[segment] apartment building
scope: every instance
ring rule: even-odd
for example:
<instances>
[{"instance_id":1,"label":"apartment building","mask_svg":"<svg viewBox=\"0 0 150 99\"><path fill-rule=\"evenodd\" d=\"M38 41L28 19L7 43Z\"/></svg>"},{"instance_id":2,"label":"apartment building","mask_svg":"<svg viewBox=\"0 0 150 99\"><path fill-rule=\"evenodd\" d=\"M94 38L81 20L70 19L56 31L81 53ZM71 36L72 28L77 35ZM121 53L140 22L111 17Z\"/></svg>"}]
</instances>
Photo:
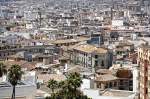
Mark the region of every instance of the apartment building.
<instances>
[{"instance_id":1,"label":"apartment building","mask_svg":"<svg viewBox=\"0 0 150 99\"><path fill-rule=\"evenodd\" d=\"M138 48L138 63L140 66L140 85L139 83L140 91L140 99L150 99L150 68L149 64L150 60L150 47L147 43L146 45L143 45Z\"/></svg>"},{"instance_id":2,"label":"apartment building","mask_svg":"<svg viewBox=\"0 0 150 99\"><path fill-rule=\"evenodd\" d=\"M82 45L78 45L73 47L69 49L70 51L70 58L73 63L80 65L84 67L92 69L94 71L93 69L96 68L96 69L100 68L107 69L112 65L112 53L107 49L101 47L97 47L89 44L80 44Z\"/></svg>"},{"instance_id":3,"label":"apartment building","mask_svg":"<svg viewBox=\"0 0 150 99\"><path fill-rule=\"evenodd\" d=\"M99 89L104 90L108 88L115 89L123 90L127 90L132 91L133 89L133 81L132 74L131 70L125 69L126 68L121 68L116 70L100 69L96 71L96 75L95 80L96 88L101 88Z\"/></svg>"}]
</instances>

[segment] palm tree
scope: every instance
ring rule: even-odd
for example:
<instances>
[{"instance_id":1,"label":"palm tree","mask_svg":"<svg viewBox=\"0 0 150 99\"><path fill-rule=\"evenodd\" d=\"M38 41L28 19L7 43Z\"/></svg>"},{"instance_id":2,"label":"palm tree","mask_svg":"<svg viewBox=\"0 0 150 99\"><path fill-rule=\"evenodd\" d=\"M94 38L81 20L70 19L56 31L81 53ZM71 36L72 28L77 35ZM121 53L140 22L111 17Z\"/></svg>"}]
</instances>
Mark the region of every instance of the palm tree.
<instances>
[{"instance_id":1,"label":"palm tree","mask_svg":"<svg viewBox=\"0 0 150 99\"><path fill-rule=\"evenodd\" d=\"M51 89L52 93L53 95L54 93L54 89L58 88L58 82L56 80L52 79L51 78L48 82L48 83L47 87Z\"/></svg>"},{"instance_id":2,"label":"palm tree","mask_svg":"<svg viewBox=\"0 0 150 99\"><path fill-rule=\"evenodd\" d=\"M54 79L49 80L48 87L52 89L53 91L55 88L59 88L59 90L55 93L52 94L51 97L44 98L47 99L91 99L89 98L85 95L83 95L83 93L79 90L77 89L81 86L82 80L80 76L80 74L79 74L75 72L76 73L71 73L66 76L67 79L58 83L56 82L58 81L52 80Z\"/></svg>"},{"instance_id":3,"label":"palm tree","mask_svg":"<svg viewBox=\"0 0 150 99\"><path fill-rule=\"evenodd\" d=\"M21 71L21 67L18 65L12 65L10 69L8 71L8 81L12 84L13 88L12 98L10 99L15 99L15 88L17 84L21 81L21 79L23 72Z\"/></svg>"},{"instance_id":4,"label":"palm tree","mask_svg":"<svg viewBox=\"0 0 150 99\"><path fill-rule=\"evenodd\" d=\"M58 88L63 88L64 84L65 86L65 81L60 81L58 84Z\"/></svg>"},{"instance_id":5,"label":"palm tree","mask_svg":"<svg viewBox=\"0 0 150 99\"><path fill-rule=\"evenodd\" d=\"M68 88L70 89L68 89L70 93L71 96L76 97L79 93L80 92L76 89L79 88L81 86L82 80L79 73L73 72L75 73L71 73L67 76L67 80Z\"/></svg>"},{"instance_id":6,"label":"palm tree","mask_svg":"<svg viewBox=\"0 0 150 99\"><path fill-rule=\"evenodd\" d=\"M67 80L69 84L69 86L70 84L72 88L75 89L76 89L81 86L82 82L82 80L79 73L73 72L75 73L70 73L67 78Z\"/></svg>"},{"instance_id":7,"label":"palm tree","mask_svg":"<svg viewBox=\"0 0 150 99\"><path fill-rule=\"evenodd\" d=\"M2 63L0 63L0 77L1 77L6 74L7 74L7 70L5 65Z\"/></svg>"}]
</instances>

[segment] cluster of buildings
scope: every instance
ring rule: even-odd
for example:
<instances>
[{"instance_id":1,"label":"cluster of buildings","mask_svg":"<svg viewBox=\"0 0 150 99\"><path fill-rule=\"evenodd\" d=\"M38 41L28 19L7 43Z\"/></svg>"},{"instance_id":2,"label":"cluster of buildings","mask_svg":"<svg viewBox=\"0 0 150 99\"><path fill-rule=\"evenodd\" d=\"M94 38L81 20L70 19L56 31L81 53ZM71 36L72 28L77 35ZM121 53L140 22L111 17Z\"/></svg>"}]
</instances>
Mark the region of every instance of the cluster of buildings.
<instances>
[{"instance_id":1,"label":"cluster of buildings","mask_svg":"<svg viewBox=\"0 0 150 99\"><path fill-rule=\"evenodd\" d=\"M72 72L76 72L80 73L83 80L81 87L81 90L84 94L93 99L150 99L150 67L149 69L150 55L150 4L150 0L0 0L0 62L4 63L8 68L14 64L19 64L25 73L22 78L22 82L16 86L16 99L43 99L47 96L50 96L51 92L46 86L49 79L54 79L58 81L66 80L65 75ZM0 79L0 99L8 99L11 97L12 87L10 83L8 83L6 75Z\"/></svg>"}]
</instances>

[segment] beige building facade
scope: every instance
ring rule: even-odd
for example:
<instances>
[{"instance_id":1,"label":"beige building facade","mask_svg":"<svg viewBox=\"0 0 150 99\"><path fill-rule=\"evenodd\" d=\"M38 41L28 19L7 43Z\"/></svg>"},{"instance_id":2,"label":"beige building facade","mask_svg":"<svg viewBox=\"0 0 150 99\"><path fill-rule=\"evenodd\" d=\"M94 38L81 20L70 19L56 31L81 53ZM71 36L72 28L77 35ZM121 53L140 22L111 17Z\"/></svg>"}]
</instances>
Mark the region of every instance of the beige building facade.
<instances>
[{"instance_id":1,"label":"beige building facade","mask_svg":"<svg viewBox=\"0 0 150 99\"><path fill-rule=\"evenodd\" d=\"M84 67L89 68L93 70L95 69L93 68L98 69L108 69L112 64L112 56L111 52L107 49L103 48L99 48L92 45L86 44L80 44L82 45L78 45L71 49L70 50L70 60L75 64L80 65Z\"/></svg>"},{"instance_id":2,"label":"beige building facade","mask_svg":"<svg viewBox=\"0 0 150 99\"><path fill-rule=\"evenodd\" d=\"M138 50L138 63L140 67L140 80L139 78L140 82L139 87L140 93L139 91L140 95L140 99L150 99L150 46L148 45L143 45L139 47Z\"/></svg>"}]
</instances>

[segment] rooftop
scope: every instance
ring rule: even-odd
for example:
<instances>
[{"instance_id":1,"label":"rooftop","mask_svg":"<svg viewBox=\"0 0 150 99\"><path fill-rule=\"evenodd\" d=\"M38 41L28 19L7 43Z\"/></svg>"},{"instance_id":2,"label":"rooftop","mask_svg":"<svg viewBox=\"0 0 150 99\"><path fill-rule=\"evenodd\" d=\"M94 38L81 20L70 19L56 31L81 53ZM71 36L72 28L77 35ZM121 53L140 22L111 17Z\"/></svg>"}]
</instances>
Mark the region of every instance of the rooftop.
<instances>
[{"instance_id":1,"label":"rooftop","mask_svg":"<svg viewBox=\"0 0 150 99\"><path fill-rule=\"evenodd\" d=\"M73 48L76 50L81 51L87 53L93 53L91 52L98 53L107 53L108 51L108 49L102 48L98 48L92 45L88 44L80 44L82 45L77 45L77 46Z\"/></svg>"},{"instance_id":2,"label":"rooftop","mask_svg":"<svg viewBox=\"0 0 150 99\"><path fill-rule=\"evenodd\" d=\"M111 71L108 69L100 69L96 71L96 73L105 74L111 74Z\"/></svg>"},{"instance_id":3,"label":"rooftop","mask_svg":"<svg viewBox=\"0 0 150 99\"><path fill-rule=\"evenodd\" d=\"M107 53L108 51L108 49L104 48L96 48L98 49L94 52L97 53Z\"/></svg>"},{"instance_id":4,"label":"rooftop","mask_svg":"<svg viewBox=\"0 0 150 99\"><path fill-rule=\"evenodd\" d=\"M26 68L27 70L31 70L35 68L35 64L37 64L33 62L21 61L12 61L8 60L6 61L2 61L8 68L12 65L18 64L19 65L23 68Z\"/></svg>"},{"instance_id":5,"label":"rooftop","mask_svg":"<svg viewBox=\"0 0 150 99\"><path fill-rule=\"evenodd\" d=\"M91 53L96 50L98 49L95 47L95 46L87 44L83 44L85 45L80 45L74 48L76 50L83 51L81 52Z\"/></svg>"},{"instance_id":6,"label":"rooftop","mask_svg":"<svg viewBox=\"0 0 150 99\"><path fill-rule=\"evenodd\" d=\"M104 82L111 81L119 79L111 74L106 74L104 75L99 75L96 77L96 81Z\"/></svg>"},{"instance_id":7,"label":"rooftop","mask_svg":"<svg viewBox=\"0 0 150 99\"><path fill-rule=\"evenodd\" d=\"M84 94L93 99L134 99L136 95L135 93L130 91L118 90L108 89L103 92L104 93L100 95L99 92L99 90L91 89L84 89L82 90ZM122 95L124 96L121 96Z\"/></svg>"},{"instance_id":8,"label":"rooftop","mask_svg":"<svg viewBox=\"0 0 150 99\"><path fill-rule=\"evenodd\" d=\"M120 42L118 46L132 46L134 45L130 42L126 41L122 42Z\"/></svg>"},{"instance_id":9,"label":"rooftop","mask_svg":"<svg viewBox=\"0 0 150 99\"><path fill-rule=\"evenodd\" d=\"M133 94L134 94L134 93L130 91L126 91L116 90L109 89L105 91L102 95L103 96L108 96L121 97L127 97Z\"/></svg>"},{"instance_id":10,"label":"rooftop","mask_svg":"<svg viewBox=\"0 0 150 99\"><path fill-rule=\"evenodd\" d=\"M65 39L59 40L51 41L49 42L53 44L57 44L60 43L58 44L66 43L79 42L88 40L90 38L80 37L76 39Z\"/></svg>"},{"instance_id":11,"label":"rooftop","mask_svg":"<svg viewBox=\"0 0 150 99\"><path fill-rule=\"evenodd\" d=\"M62 81L66 79L67 78L63 75L59 74L39 74L38 77L39 80L43 80L43 82L47 82L51 79L53 79L57 81Z\"/></svg>"}]
</instances>

